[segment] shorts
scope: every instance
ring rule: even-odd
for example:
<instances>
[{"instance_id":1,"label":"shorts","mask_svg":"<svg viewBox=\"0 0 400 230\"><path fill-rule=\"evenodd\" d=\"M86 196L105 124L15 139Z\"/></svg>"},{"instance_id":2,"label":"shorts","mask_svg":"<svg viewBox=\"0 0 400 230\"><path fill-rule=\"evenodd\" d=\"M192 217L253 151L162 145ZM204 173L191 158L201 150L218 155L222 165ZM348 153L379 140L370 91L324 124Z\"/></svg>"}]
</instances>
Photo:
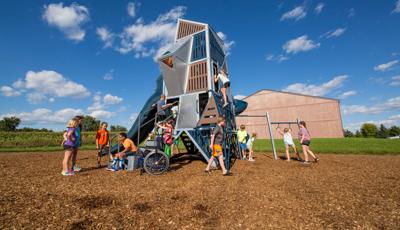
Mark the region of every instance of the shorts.
<instances>
[{"instance_id":1,"label":"shorts","mask_svg":"<svg viewBox=\"0 0 400 230\"><path fill-rule=\"evenodd\" d=\"M214 143L213 148L212 156L217 157L221 155L222 155L222 146L219 144L215 144Z\"/></svg>"},{"instance_id":2,"label":"shorts","mask_svg":"<svg viewBox=\"0 0 400 230\"><path fill-rule=\"evenodd\" d=\"M108 152L107 146L105 145L99 145L98 156L100 157L107 154L108 153L104 153L107 151Z\"/></svg>"},{"instance_id":3,"label":"shorts","mask_svg":"<svg viewBox=\"0 0 400 230\"><path fill-rule=\"evenodd\" d=\"M73 150L76 148L73 146L69 145L65 145L63 146L64 150Z\"/></svg>"},{"instance_id":4,"label":"shorts","mask_svg":"<svg viewBox=\"0 0 400 230\"><path fill-rule=\"evenodd\" d=\"M247 150L247 144L245 143L239 143L240 148L242 151Z\"/></svg>"},{"instance_id":5,"label":"shorts","mask_svg":"<svg viewBox=\"0 0 400 230\"><path fill-rule=\"evenodd\" d=\"M288 142L284 141L285 147L293 146L295 144L292 142Z\"/></svg>"},{"instance_id":6,"label":"shorts","mask_svg":"<svg viewBox=\"0 0 400 230\"><path fill-rule=\"evenodd\" d=\"M310 140L305 140L300 144L303 145L309 146L310 144Z\"/></svg>"},{"instance_id":7,"label":"shorts","mask_svg":"<svg viewBox=\"0 0 400 230\"><path fill-rule=\"evenodd\" d=\"M227 82L224 84L223 83L223 88L227 88L230 87L230 82L229 81Z\"/></svg>"}]
</instances>

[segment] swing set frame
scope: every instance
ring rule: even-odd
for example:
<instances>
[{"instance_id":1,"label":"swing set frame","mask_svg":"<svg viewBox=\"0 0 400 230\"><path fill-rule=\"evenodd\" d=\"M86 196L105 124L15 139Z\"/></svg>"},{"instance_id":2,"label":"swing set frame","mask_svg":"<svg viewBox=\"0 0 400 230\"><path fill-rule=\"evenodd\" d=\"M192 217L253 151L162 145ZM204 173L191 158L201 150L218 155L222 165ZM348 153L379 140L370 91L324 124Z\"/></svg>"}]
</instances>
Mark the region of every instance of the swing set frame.
<instances>
[{"instance_id":1,"label":"swing set frame","mask_svg":"<svg viewBox=\"0 0 400 230\"><path fill-rule=\"evenodd\" d=\"M272 129L272 125L273 125L277 124L278 126L282 124L286 124L290 126L290 125L294 124L295 125L299 125L300 119L298 118L297 117L296 121L271 121L270 117L269 112L266 112L265 115L238 115L235 117L248 117L253 118L262 117L266 118L267 122L268 130L270 137L274 159L277 160L278 158L275 143Z\"/></svg>"}]
</instances>

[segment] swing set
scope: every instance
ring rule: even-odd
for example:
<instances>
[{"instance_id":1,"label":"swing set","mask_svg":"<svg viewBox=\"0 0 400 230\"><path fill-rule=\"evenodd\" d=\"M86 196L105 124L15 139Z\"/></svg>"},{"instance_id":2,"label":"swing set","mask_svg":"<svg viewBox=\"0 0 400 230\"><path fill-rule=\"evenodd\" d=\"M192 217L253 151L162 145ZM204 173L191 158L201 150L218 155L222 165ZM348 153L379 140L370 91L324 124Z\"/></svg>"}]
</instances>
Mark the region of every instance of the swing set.
<instances>
[{"instance_id":1,"label":"swing set","mask_svg":"<svg viewBox=\"0 0 400 230\"><path fill-rule=\"evenodd\" d=\"M281 124L285 125L289 125L289 128L291 128L291 125L299 125L300 120L297 117L296 121L271 121L269 113L267 111L265 115L238 115L235 117L246 117L250 118L265 117L267 121L268 129L268 130L270 137L274 159L277 160L278 158L275 143L272 128L273 125L279 125L277 126L278 128Z\"/></svg>"}]
</instances>

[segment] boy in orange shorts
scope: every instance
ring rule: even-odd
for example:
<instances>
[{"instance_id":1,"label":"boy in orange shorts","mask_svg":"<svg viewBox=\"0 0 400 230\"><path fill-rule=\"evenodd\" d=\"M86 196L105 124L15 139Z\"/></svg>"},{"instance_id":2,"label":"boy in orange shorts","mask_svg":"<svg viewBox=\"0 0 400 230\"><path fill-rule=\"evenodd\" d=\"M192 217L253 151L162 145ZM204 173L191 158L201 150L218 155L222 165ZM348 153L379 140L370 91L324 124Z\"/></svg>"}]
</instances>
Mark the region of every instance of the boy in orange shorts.
<instances>
[{"instance_id":1,"label":"boy in orange shorts","mask_svg":"<svg viewBox=\"0 0 400 230\"><path fill-rule=\"evenodd\" d=\"M210 147L212 150L212 154L207 166L205 170L206 174L210 172L210 168L214 159L214 158L218 158L224 176L230 175L229 174L229 173L226 169L224 163L223 152L222 148L223 138L223 132L224 132L223 128L225 125L225 120L223 117L219 117L218 120L217 126L215 127L211 136L211 142Z\"/></svg>"},{"instance_id":2,"label":"boy in orange shorts","mask_svg":"<svg viewBox=\"0 0 400 230\"><path fill-rule=\"evenodd\" d=\"M103 149L108 146L109 134L108 130L107 129L108 125L106 122L102 122L100 126L100 128L97 132L96 137L96 148L98 151L97 163L97 167L101 167L101 160Z\"/></svg>"}]
</instances>

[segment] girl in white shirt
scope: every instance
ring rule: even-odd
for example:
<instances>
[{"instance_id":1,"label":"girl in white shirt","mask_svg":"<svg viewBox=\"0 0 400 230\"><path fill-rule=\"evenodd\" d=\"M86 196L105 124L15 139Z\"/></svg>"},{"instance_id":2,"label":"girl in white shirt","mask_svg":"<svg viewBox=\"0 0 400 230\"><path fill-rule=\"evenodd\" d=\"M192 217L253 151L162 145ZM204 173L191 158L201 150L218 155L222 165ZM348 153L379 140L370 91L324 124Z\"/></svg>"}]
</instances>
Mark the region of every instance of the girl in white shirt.
<instances>
[{"instance_id":1,"label":"girl in white shirt","mask_svg":"<svg viewBox=\"0 0 400 230\"><path fill-rule=\"evenodd\" d=\"M283 140L285 145L285 149L287 160L288 162L291 159L289 153L289 147L292 147L296 155L298 161L301 161L301 159L298 153L295 145L292 138L291 131L293 131L289 128L284 128L283 132L281 131L279 127L277 127L277 131L283 136Z\"/></svg>"},{"instance_id":2,"label":"girl in white shirt","mask_svg":"<svg viewBox=\"0 0 400 230\"><path fill-rule=\"evenodd\" d=\"M227 96L226 94L227 90L230 86L230 82L227 74L224 69L221 69L219 72L219 74L216 74L214 77L214 81L216 82L221 81L222 85L220 89L221 92L223 96L224 103L223 107L227 106L228 105Z\"/></svg>"},{"instance_id":3,"label":"girl in white shirt","mask_svg":"<svg viewBox=\"0 0 400 230\"><path fill-rule=\"evenodd\" d=\"M249 152L249 159L248 161L254 162L255 160L253 158L253 144L255 140L257 135L256 133L252 133L251 137L248 140L246 144L247 146L247 148Z\"/></svg>"}]
</instances>

